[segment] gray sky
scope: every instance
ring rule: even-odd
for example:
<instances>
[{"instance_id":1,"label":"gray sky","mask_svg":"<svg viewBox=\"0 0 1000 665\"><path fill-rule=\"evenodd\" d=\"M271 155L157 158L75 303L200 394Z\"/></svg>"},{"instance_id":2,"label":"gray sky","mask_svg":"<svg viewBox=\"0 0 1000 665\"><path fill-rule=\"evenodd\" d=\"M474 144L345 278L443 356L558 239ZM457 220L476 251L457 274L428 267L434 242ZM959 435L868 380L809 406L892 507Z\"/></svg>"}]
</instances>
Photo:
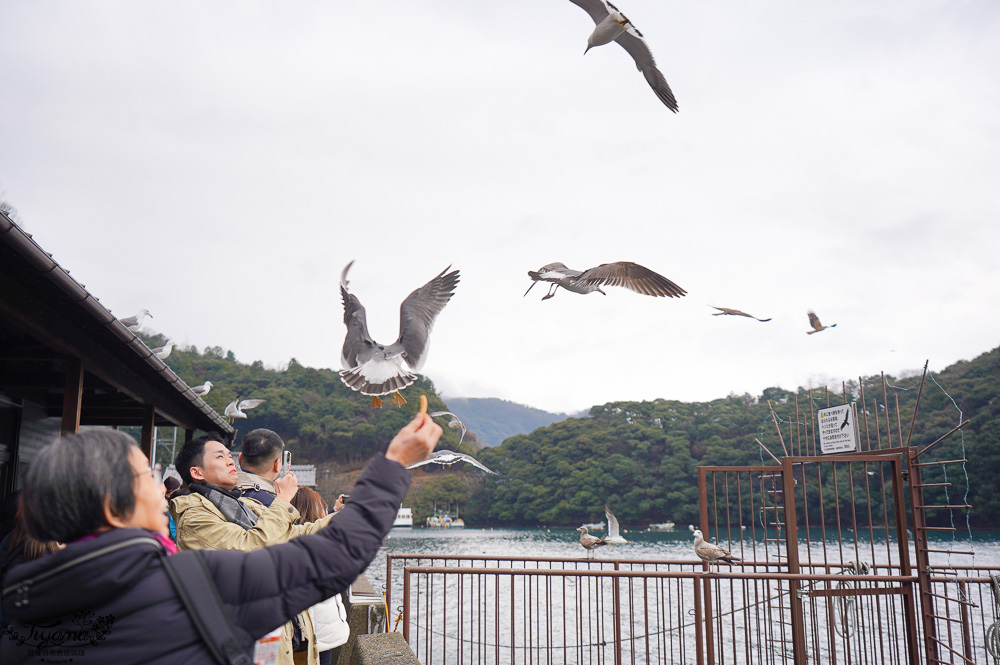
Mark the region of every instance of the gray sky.
<instances>
[{"instance_id":1,"label":"gray sky","mask_svg":"<svg viewBox=\"0 0 1000 665\"><path fill-rule=\"evenodd\" d=\"M929 357L932 371L997 347L1000 228L1000 5L990 0L848 0L818 4L788 0L691 2L621 0L617 3L644 34L681 107L675 116L658 101L624 50L611 43L582 56L593 22L567 0L385 1L363 6L339 2L7 2L0 4L0 185L40 244L119 317L147 307L156 317L147 325L185 344L230 348L239 360L338 368L344 331L337 279L352 258L352 289L367 307L371 334L383 343L395 340L401 299L452 263L463 272L456 295L438 319L424 371L447 396L498 396L553 411L571 411L614 400L699 399L919 368ZM621 289L584 296L563 292L543 303L541 286L523 299L528 271L557 260L579 269L617 260L632 260L656 270L689 291L684 299L653 299ZM734 307L773 321L712 316L709 305ZM806 336L809 307L838 328Z\"/></svg>"}]
</instances>

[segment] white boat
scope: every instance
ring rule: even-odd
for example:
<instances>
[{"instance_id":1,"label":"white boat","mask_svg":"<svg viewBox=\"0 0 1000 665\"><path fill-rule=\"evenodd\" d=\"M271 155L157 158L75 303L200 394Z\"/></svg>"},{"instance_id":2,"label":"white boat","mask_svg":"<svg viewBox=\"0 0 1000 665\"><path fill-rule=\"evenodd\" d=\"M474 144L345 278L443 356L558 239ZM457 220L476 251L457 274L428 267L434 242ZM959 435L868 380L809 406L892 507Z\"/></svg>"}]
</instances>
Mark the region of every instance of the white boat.
<instances>
[{"instance_id":1,"label":"white boat","mask_svg":"<svg viewBox=\"0 0 1000 665\"><path fill-rule=\"evenodd\" d=\"M427 518L426 525L429 528L458 529L464 528L464 521L459 517L453 517L445 511L436 511L434 515Z\"/></svg>"},{"instance_id":2,"label":"white boat","mask_svg":"<svg viewBox=\"0 0 1000 665\"><path fill-rule=\"evenodd\" d=\"M413 522L412 509L401 506L393 524L393 528L412 528Z\"/></svg>"},{"instance_id":3,"label":"white boat","mask_svg":"<svg viewBox=\"0 0 1000 665\"><path fill-rule=\"evenodd\" d=\"M675 530L675 522L669 522L650 524L648 528L649 531L671 531Z\"/></svg>"},{"instance_id":4,"label":"white boat","mask_svg":"<svg viewBox=\"0 0 1000 665\"><path fill-rule=\"evenodd\" d=\"M605 530L605 522L601 521L602 522L584 524L581 526L586 527L590 531L601 530Z\"/></svg>"}]
</instances>

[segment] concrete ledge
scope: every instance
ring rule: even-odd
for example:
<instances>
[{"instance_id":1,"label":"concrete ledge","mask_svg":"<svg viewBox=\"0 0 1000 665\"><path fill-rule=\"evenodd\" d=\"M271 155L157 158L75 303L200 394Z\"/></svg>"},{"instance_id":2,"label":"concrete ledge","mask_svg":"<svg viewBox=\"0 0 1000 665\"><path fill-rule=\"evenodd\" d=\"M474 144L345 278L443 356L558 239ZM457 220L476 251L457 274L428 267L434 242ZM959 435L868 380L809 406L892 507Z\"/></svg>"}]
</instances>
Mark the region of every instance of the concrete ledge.
<instances>
[{"instance_id":1,"label":"concrete ledge","mask_svg":"<svg viewBox=\"0 0 1000 665\"><path fill-rule=\"evenodd\" d=\"M381 634L358 635L356 641L351 665L420 665L418 660L405 641L400 633L379 633Z\"/></svg>"}]
</instances>

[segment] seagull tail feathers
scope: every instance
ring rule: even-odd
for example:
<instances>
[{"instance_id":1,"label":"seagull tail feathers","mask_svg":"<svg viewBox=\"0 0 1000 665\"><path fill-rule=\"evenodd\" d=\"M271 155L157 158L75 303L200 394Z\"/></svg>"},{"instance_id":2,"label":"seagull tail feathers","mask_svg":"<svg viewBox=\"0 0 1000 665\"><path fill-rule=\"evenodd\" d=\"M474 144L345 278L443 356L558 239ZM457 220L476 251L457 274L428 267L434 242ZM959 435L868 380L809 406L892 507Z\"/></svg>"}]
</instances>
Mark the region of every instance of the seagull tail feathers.
<instances>
[{"instance_id":1,"label":"seagull tail feathers","mask_svg":"<svg viewBox=\"0 0 1000 665\"><path fill-rule=\"evenodd\" d=\"M419 377L416 375L397 367L395 373L389 376L384 375L376 377L372 376L370 362L357 367L339 372L342 382L353 390L367 396L378 396L390 394L406 388L416 382Z\"/></svg>"}]
</instances>

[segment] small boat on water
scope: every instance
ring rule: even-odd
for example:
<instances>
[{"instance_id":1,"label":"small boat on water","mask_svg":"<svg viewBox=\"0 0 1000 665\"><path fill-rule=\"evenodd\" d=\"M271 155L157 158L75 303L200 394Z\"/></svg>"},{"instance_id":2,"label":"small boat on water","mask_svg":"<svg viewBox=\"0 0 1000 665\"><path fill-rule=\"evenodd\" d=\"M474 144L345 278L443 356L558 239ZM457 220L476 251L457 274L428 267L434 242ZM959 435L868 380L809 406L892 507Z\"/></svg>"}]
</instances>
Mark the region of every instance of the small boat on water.
<instances>
[{"instance_id":1,"label":"small boat on water","mask_svg":"<svg viewBox=\"0 0 1000 665\"><path fill-rule=\"evenodd\" d=\"M666 531L671 531L675 530L675 522L667 522L650 524L648 528L649 531L659 532Z\"/></svg>"},{"instance_id":2,"label":"small boat on water","mask_svg":"<svg viewBox=\"0 0 1000 665\"><path fill-rule=\"evenodd\" d=\"M435 511L434 515L427 518L426 525L429 528L456 529L461 529L465 527L464 521L459 517L453 517L448 513L444 511Z\"/></svg>"},{"instance_id":3,"label":"small boat on water","mask_svg":"<svg viewBox=\"0 0 1000 665\"><path fill-rule=\"evenodd\" d=\"M413 521L412 510L401 506L393 524L393 528L413 528Z\"/></svg>"},{"instance_id":4,"label":"small boat on water","mask_svg":"<svg viewBox=\"0 0 1000 665\"><path fill-rule=\"evenodd\" d=\"M596 523L588 523L580 526L585 527L590 531L599 530L605 530L605 522L601 521Z\"/></svg>"}]
</instances>

